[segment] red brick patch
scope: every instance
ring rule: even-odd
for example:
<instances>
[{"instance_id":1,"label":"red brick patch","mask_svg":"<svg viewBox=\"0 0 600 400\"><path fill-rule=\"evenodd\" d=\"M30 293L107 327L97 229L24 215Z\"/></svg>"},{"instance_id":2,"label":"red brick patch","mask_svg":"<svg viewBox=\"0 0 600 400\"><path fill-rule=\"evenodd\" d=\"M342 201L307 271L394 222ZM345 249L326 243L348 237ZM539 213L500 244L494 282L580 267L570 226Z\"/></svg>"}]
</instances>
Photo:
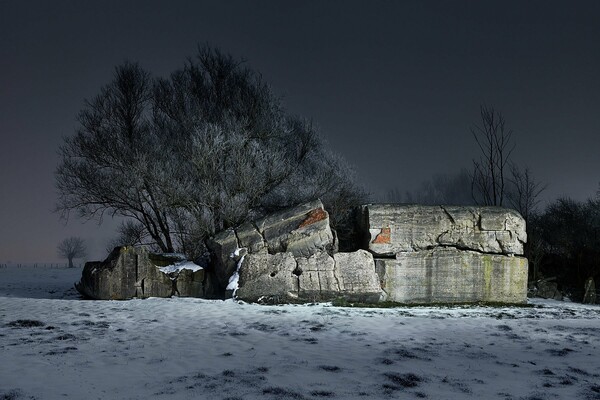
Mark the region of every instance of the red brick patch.
<instances>
[{"instance_id":1,"label":"red brick patch","mask_svg":"<svg viewBox=\"0 0 600 400\"><path fill-rule=\"evenodd\" d=\"M321 208L319 208L310 212L307 217L299 226L299 228L301 228L315 223L322 220L325 220L328 216L327 212Z\"/></svg>"},{"instance_id":2,"label":"red brick patch","mask_svg":"<svg viewBox=\"0 0 600 400\"><path fill-rule=\"evenodd\" d=\"M380 232L375 238L372 242L372 243L377 244L390 244L391 242L391 230L388 226L387 228L381 228Z\"/></svg>"}]
</instances>

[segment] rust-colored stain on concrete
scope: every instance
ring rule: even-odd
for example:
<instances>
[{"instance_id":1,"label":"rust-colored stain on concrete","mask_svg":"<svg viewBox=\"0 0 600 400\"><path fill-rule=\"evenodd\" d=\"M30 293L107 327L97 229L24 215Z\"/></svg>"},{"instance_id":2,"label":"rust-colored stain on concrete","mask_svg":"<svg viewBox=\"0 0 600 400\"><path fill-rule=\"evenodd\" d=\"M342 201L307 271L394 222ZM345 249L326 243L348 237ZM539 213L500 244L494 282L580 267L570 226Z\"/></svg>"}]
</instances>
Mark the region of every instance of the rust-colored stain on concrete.
<instances>
[{"instance_id":1,"label":"rust-colored stain on concrete","mask_svg":"<svg viewBox=\"0 0 600 400\"><path fill-rule=\"evenodd\" d=\"M301 228L315 223L322 220L325 220L328 216L327 212L323 209L321 207L310 212L307 217L299 226L299 228Z\"/></svg>"},{"instance_id":2,"label":"rust-colored stain on concrete","mask_svg":"<svg viewBox=\"0 0 600 400\"><path fill-rule=\"evenodd\" d=\"M390 244L391 242L391 230L388 226L387 228L381 228L380 232L375 238L372 242L372 243L377 244Z\"/></svg>"}]
</instances>

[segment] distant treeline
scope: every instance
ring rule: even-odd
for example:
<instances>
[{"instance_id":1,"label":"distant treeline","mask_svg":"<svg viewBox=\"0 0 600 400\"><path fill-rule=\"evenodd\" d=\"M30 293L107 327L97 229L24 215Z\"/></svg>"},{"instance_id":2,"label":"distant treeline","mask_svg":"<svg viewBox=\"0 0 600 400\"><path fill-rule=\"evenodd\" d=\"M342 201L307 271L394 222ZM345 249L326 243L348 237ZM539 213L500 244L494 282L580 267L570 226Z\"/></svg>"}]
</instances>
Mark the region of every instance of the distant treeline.
<instances>
[{"instance_id":1,"label":"distant treeline","mask_svg":"<svg viewBox=\"0 0 600 400\"><path fill-rule=\"evenodd\" d=\"M5 263L0 263L0 268L20 268L24 267L41 268L67 268L69 264L65 263L16 263L9 262ZM79 264L75 267L82 267L84 264Z\"/></svg>"}]
</instances>

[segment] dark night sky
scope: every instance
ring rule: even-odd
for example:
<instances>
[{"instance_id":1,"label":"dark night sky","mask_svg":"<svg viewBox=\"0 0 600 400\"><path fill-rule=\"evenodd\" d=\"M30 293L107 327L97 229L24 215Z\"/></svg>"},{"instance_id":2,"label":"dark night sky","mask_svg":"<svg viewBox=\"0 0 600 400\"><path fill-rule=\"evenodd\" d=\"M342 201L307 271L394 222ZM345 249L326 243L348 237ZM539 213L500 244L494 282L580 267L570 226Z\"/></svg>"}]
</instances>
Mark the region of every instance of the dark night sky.
<instances>
[{"instance_id":1,"label":"dark night sky","mask_svg":"<svg viewBox=\"0 0 600 400\"><path fill-rule=\"evenodd\" d=\"M468 128L478 121L480 104L487 103L503 113L516 138L515 162L529 166L537 178L550 184L546 199L568 196L583 200L595 194L600 180L600 2L596 1L236 1L209 2L193 1L0 1L0 262L56 262L55 247L59 240L73 234L82 236L90 244L90 258L104 258L104 247L115 225L106 220L103 226L71 219L66 226L51 212L56 199L53 173L58 161L57 149L63 137L74 133L76 115L86 98L94 96L111 78L114 66L126 60L138 61L157 76L169 74L195 52L197 44L207 42L248 61L249 66L258 70L283 98L289 112L314 119L331 146L350 161L369 190L380 196L393 187L408 191L436 173L457 171L462 167L470 167L477 150Z\"/></svg>"}]
</instances>

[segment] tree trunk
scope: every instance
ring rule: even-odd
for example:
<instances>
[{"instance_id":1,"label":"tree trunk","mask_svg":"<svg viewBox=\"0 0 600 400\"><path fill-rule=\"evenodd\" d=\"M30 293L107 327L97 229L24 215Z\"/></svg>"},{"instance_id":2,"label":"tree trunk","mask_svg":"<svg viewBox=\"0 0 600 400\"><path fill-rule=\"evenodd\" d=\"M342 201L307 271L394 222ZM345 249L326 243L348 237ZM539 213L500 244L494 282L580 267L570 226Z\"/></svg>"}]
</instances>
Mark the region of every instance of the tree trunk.
<instances>
[{"instance_id":1,"label":"tree trunk","mask_svg":"<svg viewBox=\"0 0 600 400\"><path fill-rule=\"evenodd\" d=\"M73 262L73 258L68 258L69 269L70 268L74 268Z\"/></svg>"}]
</instances>

